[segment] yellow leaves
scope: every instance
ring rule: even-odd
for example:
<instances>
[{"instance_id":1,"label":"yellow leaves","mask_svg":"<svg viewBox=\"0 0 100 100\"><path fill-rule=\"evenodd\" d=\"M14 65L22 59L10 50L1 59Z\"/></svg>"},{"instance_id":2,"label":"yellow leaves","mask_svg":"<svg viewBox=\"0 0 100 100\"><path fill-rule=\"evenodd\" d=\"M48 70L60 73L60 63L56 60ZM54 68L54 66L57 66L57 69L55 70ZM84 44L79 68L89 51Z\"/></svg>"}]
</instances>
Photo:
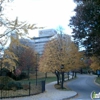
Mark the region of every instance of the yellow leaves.
<instances>
[{"instance_id":1,"label":"yellow leaves","mask_svg":"<svg viewBox=\"0 0 100 100\"><path fill-rule=\"evenodd\" d=\"M22 47L27 49L28 47L20 43L19 39L17 37L17 39L13 37L11 37L10 49L16 48L16 50L18 46Z\"/></svg>"},{"instance_id":2,"label":"yellow leaves","mask_svg":"<svg viewBox=\"0 0 100 100\"><path fill-rule=\"evenodd\" d=\"M72 70L77 69L80 67L81 62L80 60L82 56L82 53L79 52L77 46L76 48L75 44L70 41L68 45L68 43L66 43L66 39L62 39L62 40L58 38L59 39L54 39L47 43L43 54L41 60L40 58L39 66L39 70L45 72L49 71L50 73L50 71L53 72L56 70L61 71L60 65L61 66L63 63L64 65L64 71L68 71ZM63 42L61 43L59 45L59 42Z\"/></svg>"},{"instance_id":3,"label":"yellow leaves","mask_svg":"<svg viewBox=\"0 0 100 100\"><path fill-rule=\"evenodd\" d=\"M5 50L4 53L3 63L3 67L7 68L8 70L13 71L16 66L16 62L18 61L18 57L12 52L13 48L16 48L16 46L21 45L18 39L16 39L12 37L10 38L12 39L9 49Z\"/></svg>"},{"instance_id":4,"label":"yellow leaves","mask_svg":"<svg viewBox=\"0 0 100 100\"><path fill-rule=\"evenodd\" d=\"M100 70L100 61L98 57L94 56L93 56L89 59L91 59L91 65L90 66L92 70L97 71L95 70Z\"/></svg>"},{"instance_id":5,"label":"yellow leaves","mask_svg":"<svg viewBox=\"0 0 100 100\"><path fill-rule=\"evenodd\" d=\"M3 64L2 67L7 68L9 71L13 72L14 68L15 70L16 64L14 61L11 61L13 60L8 58L3 60Z\"/></svg>"},{"instance_id":6,"label":"yellow leaves","mask_svg":"<svg viewBox=\"0 0 100 100\"><path fill-rule=\"evenodd\" d=\"M14 53L9 51L10 50L5 50L4 56L7 58L12 59L18 61L18 59Z\"/></svg>"}]
</instances>

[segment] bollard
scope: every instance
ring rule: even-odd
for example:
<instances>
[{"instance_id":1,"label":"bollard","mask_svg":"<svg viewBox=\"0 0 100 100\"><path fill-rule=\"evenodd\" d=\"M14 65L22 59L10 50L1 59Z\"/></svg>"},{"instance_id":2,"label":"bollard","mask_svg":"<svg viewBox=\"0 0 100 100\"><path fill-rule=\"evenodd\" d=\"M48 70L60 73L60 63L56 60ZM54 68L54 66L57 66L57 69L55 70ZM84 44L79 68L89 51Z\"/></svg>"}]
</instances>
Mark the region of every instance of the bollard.
<instances>
[{"instance_id":1,"label":"bollard","mask_svg":"<svg viewBox=\"0 0 100 100\"><path fill-rule=\"evenodd\" d=\"M42 82L41 80L42 90L42 94L45 90L45 80L43 80Z\"/></svg>"}]
</instances>

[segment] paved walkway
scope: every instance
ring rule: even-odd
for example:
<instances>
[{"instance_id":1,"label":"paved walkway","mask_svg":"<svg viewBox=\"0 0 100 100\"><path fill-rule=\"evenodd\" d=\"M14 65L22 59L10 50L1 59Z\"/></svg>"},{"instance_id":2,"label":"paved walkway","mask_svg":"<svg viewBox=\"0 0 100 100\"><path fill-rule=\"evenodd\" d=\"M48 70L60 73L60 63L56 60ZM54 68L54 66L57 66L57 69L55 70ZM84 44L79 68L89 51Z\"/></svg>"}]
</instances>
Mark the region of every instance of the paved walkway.
<instances>
[{"instance_id":1,"label":"paved walkway","mask_svg":"<svg viewBox=\"0 0 100 100\"><path fill-rule=\"evenodd\" d=\"M78 94L74 91L63 91L55 89L54 84L57 82L52 82L47 84L46 85L46 91L45 92L40 94L27 97L11 98L13 99L8 98L10 99L1 99L4 100L63 100L63 99L72 97Z\"/></svg>"}]
</instances>

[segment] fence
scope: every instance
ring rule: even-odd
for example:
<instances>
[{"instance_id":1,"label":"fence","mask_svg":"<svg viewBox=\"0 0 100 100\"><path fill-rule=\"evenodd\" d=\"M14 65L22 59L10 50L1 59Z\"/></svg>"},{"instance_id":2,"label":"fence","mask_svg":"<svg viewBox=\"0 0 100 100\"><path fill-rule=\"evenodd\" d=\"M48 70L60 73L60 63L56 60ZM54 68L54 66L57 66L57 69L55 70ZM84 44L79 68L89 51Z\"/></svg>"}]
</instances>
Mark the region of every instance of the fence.
<instances>
[{"instance_id":1,"label":"fence","mask_svg":"<svg viewBox=\"0 0 100 100\"><path fill-rule=\"evenodd\" d=\"M6 84L5 86L2 84L0 84L0 99L5 98L10 98L17 97L28 96L33 95L44 92L45 90L45 81L40 81L36 83L38 84L36 85L35 83L31 82L21 82L13 83L15 82L10 82L10 84Z\"/></svg>"}]
</instances>

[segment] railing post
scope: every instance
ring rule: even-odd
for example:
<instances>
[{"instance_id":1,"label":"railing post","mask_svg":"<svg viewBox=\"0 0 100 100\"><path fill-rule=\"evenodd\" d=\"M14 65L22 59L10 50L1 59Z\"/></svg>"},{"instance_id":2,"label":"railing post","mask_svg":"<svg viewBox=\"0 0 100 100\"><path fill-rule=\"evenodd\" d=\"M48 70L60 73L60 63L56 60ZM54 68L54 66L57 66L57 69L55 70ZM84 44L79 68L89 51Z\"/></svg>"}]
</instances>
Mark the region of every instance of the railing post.
<instances>
[{"instance_id":1,"label":"railing post","mask_svg":"<svg viewBox=\"0 0 100 100\"><path fill-rule=\"evenodd\" d=\"M45 80L43 81L41 81L42 89L42 94L45 90Z\"/></svg>"},{"instance_id":2,"label":"railing post","mask_svg":"<svg viewBox=\"0 0 100 100\"><path fill-rule=\"evenodd\" d=\"M29 97L30 95L30 91L31 89L30 85L31 83L29 81Z\"/></svg>"},{"instance_id":3,"label":"railing post","mask_svg":"<svg viewBox=\"0 0 100 100\"><path fill-rule=\"evenodd\" d=\"M1 94L0 99L2 99L2 87L1 90Z\"/></svg>"}]
</instances>

